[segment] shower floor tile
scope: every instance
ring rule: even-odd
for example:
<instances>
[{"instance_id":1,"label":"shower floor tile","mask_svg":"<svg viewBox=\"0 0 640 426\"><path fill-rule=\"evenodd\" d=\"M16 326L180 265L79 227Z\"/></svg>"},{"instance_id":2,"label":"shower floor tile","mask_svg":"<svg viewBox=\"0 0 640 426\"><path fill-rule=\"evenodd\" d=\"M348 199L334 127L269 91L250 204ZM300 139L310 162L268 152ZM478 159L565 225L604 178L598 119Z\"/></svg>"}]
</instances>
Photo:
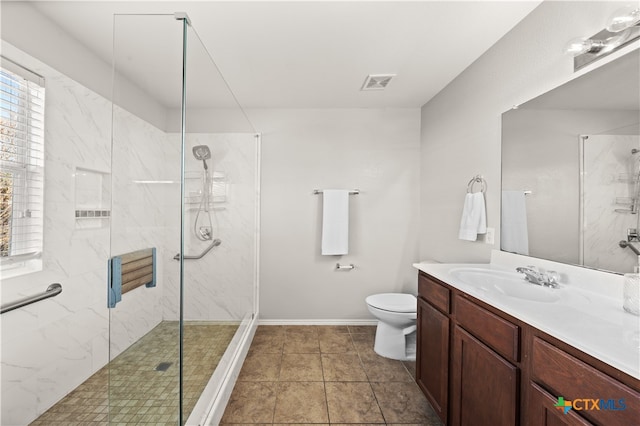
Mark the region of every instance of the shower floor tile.
<instances>
[{"instance_id":1,"label":"shower floor tile","mask_svg":"<svg viewBox=\"0 0 640 426\"><path fill-rule=\"evenodd\" d=\"M35 426L68 426L78 424L96 426L141 424L174 426L178 423L179 357L179 330L177 322L162 322L151 331L70 393L31 424ZM204 322L192 322L184 325L184 373L183 382L184 396L183 401L184 421L192 410L238 327L234 324L219 324Z\"/></svg>"}]
</instances>

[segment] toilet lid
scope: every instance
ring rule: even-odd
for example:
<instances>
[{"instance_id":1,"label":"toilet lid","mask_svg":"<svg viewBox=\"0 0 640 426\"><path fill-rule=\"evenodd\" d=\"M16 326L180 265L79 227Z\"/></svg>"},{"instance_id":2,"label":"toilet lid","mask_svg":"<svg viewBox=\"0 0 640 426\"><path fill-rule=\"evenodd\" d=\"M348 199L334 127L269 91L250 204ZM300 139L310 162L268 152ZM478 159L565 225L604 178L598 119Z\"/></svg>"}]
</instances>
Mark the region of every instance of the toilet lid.
<instances>
[{"instance_id":1,"label":"toilet lid","mask_svg":"<svg viewBox=\"0 0 640 426\"><path fill-rule=\"evenodd\" d=\"M400 293L386 293L382 294L377 294L366 297L366 303L378 309L395 312L410 313L417 311L417 301L415 295Z\"/></svg>"}]
</instances>

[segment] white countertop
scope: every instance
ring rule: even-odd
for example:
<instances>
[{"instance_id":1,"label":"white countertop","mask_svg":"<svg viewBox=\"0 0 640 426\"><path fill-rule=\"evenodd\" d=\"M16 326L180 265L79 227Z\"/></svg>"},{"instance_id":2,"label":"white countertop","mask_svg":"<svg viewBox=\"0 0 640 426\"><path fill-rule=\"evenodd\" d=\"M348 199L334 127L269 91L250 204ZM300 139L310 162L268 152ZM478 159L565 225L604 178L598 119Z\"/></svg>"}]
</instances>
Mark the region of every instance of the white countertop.
<instances>
[{"instance_id":1,"label":"white countertop","mask_svg":"<svg viewBox=\"0 0 640 426\"><path fill-rule=\"evenodd\" d=\"M593 286L582 286L574 284L564 284L561 289L570 296L551 303L536 302L507 296L497 291L482 290L479 286L467 283L456 277L455 270L462 268L479 268L514 273L515 269L511 266L491 264L457 264L415 263L414 267L556 338L628 374L636 379L640 379L640 317L625 312L622 307L622 297L618 297L617 291L609 291L611 295L601 291L593 291Z\"/></svg>"}]
</instances>

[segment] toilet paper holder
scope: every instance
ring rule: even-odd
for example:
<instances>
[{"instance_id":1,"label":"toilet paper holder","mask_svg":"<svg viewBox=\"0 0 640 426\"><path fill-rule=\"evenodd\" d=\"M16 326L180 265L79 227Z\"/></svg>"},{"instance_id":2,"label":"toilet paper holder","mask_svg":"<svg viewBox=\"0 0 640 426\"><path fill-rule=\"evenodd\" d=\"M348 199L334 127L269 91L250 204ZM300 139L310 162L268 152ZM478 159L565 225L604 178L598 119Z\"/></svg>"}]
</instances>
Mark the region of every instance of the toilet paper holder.
<instances>
[{"instance_id":1,"label":"toilet paper holder","mask_svg":"<svg viewBox=\"0 0 640 426\"><path fill-rule=\"evenodd\" d=\"M340 263L336 263L336 265L335 269L338 270L351 270L355 268L355 265L353 264L349 264L341 265Z\"/></svg>"}]
</instances>

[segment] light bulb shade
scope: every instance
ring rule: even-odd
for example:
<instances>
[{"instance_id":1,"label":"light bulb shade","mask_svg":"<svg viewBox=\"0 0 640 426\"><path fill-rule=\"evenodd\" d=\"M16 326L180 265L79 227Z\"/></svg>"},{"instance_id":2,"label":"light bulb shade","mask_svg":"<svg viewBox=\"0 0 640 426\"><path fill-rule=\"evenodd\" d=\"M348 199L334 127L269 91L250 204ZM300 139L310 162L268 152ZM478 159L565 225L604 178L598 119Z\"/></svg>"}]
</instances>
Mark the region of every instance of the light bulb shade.
<instances>
[{"instance_id":1,"label":"light bulb shade","mask_svg":"<svg viewBox=\"0 0 640 426\"><path fill-rule=\"evenodd\" d=\"M627 29L612 36L608 38L604 41L605 45L602 50L603 53L612 51L625 43L630 39L631 34L631 30L627 28Z\"/></svg>"},{"instance_id":2,"label":"light bulb shade","mask_svg":"<svg viewBox=\"0 0 640 426\"><path fill-rule=\"evenodd\" d=\"M596 52L600 50L604 47L605 43L600 40L595 40L585 37L578 37L580 38L575 38L569 41L565 47L564 52L567 54L575 57L585 53L592 52Z\"/></svg>"},{"instance_id":3,"label":"light bulb shade","mask_svg":"<svg viewBox=\"0 0 640 426\"><path fill-rule=\"evenodd\" d=\"M612 15L606 28L610 32L617 33L625 30L640 23L640 7L636 6L627 6L617 10L613 15Z\"/></svg>"}]
</instances>

